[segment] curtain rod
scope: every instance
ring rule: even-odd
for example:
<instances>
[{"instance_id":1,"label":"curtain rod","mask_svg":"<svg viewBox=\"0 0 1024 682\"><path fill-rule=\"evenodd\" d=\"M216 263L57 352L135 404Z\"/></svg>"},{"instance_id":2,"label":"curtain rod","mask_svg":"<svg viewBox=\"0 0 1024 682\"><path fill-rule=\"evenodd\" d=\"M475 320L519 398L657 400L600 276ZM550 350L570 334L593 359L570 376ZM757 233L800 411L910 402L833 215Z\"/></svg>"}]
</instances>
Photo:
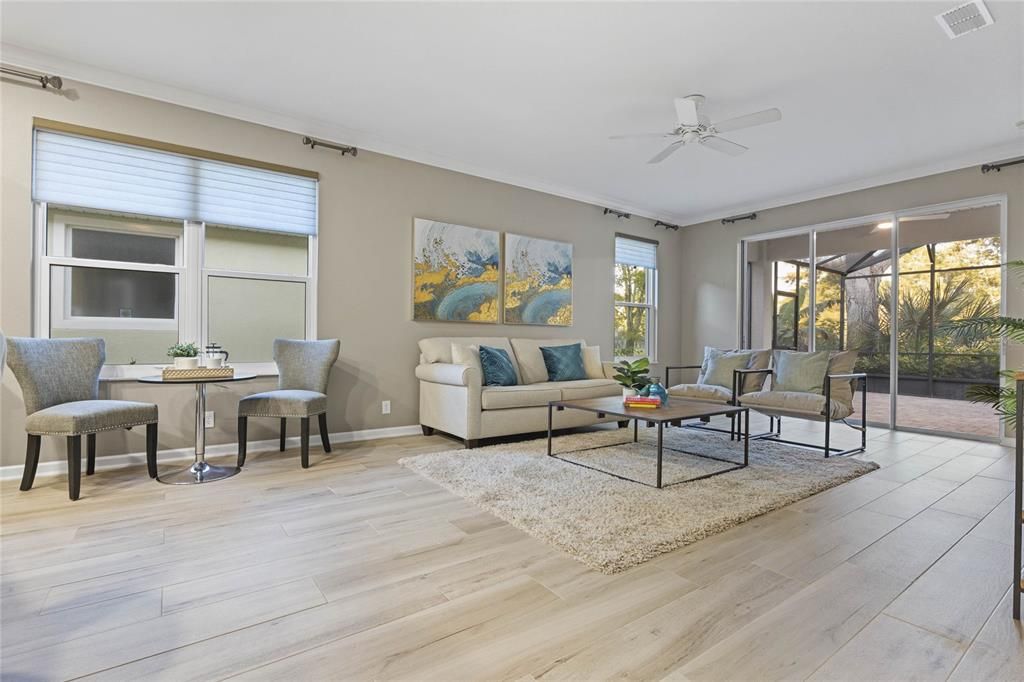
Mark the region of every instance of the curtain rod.
<instances>
[{"instance_id":1,"label":"curtain rod","mask_svg":"<svg viewBox=\"0 0 1024 682\"><path fill-rule=\"evenodd\" d=\"M344 157L346 154L350 154L354 157L358 155L358 150L356 147L345 145L340 145L316 139L305 135L302 139L302 143L314 149L318 146L340 151Z\"/></svg>"},{"instance_id":2,"label":"curtain rod","mask_svg":"<svg viewBox=\"0 0 1024 682\"><path fill-rule=\"evenodd\" d=\"M984 175L991 171L1000 172L1003 167L1005 167L1024 163L1024 157L1017 158L999 162L983 164L981 167L981 171Z\"/></svg>"},{"instance_id":3,"label":"curtain rod","mask_svg":"<svg viewBox=\"0 0 1024 682\"><path fill-rule=\"evenodd\" d=\"M38 82L43 89L51 88L58 91L62 90L63 86L63 82L60 77L52 75L35 73L22 70L4 65L0 65L0 73Z\"/></svg>"}]
</instances>

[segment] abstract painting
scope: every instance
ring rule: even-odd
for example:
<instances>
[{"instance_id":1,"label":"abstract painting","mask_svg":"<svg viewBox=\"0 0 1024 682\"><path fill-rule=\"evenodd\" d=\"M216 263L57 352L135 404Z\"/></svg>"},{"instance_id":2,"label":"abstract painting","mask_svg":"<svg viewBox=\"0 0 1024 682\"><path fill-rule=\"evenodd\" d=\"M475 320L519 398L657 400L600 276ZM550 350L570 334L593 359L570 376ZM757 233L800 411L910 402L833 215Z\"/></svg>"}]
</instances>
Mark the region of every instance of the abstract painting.
<instances>
[{"instance_id":1,"label":"abstract painting","mask_svg":"<svg viewBox=\"0 0 1024 682\"><path fill-rule=\"evenodd\" d=\"M422 219L414 219L414 290L413 294L414 320L474 322L497 324L499 316L499 278L500 256L499 232Z\"/></svg>"},{"instance_id":2,"label":"abstract painting","mask_svg":"<svg viewBox=\"0 0 1024 682\"><path fill-rule=\"evenodd\" d=\"M572 301L573 249L572 244L505 233L505 273L504 320L506 324L520 324L562 326L572 326Z\"/></svg>"}]
</instances>

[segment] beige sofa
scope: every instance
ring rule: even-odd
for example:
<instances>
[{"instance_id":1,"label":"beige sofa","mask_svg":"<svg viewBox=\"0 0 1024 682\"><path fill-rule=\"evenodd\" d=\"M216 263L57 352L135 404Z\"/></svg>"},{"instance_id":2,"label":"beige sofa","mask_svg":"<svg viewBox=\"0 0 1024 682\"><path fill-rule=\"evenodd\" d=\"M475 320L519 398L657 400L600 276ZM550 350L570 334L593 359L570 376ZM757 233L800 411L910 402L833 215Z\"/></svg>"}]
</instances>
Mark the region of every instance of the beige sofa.
<instances>
[{"instance_id":1,"label":"beige sofa","mask_svg":"<svg viewBox=\"0 0 1024 682\"><path fill-rule=\"evenodd\" d=\"M461 438L468 447L475 447L480 439L543 431L547 430L548 402L560 400L621 396L621 387L611 378L614 374L611 362L601 362L598 347L587 347L584 356L588 379L550 383L540 347L586 343L580 339L523 339L499 337L435 337L419 340L420 362L415 372L420 384L419 406L420 422L426 435L439 431ZM505 349L516 370L518 386L483 386L477 350L475 360L460 364L453 363L453 344L463 347L461 354L465 362L466 350L482 345ZM598 419L596 414L573 410L555 411L553 416L555 429L577 427L615 420L611 418Z\"/></svg>"}]
</instances>

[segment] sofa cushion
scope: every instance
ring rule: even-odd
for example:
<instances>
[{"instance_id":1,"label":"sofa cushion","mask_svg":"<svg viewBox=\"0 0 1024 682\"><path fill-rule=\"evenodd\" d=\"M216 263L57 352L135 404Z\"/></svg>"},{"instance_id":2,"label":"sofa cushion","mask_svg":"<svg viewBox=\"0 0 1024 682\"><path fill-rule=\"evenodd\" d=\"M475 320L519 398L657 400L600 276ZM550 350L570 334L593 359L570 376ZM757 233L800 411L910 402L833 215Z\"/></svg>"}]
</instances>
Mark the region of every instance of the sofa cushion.
<instances>
[{"instance_id":1,"label":"sofa cushion","mask_svg":"<svg viewBox=\"0 0 1024 682\"><path fill-rule=\"evenodd\" d=\"M621 396L622 388L618 383L610 379L582 379L584 380L552 382L547 385L561 389L561 400L577 400L602 397Z\"/></svg>"},{"instance_id":2,"label":"sofa cushion","mask_svg":"<svg viewBox=\"0 0 1024 682\"><path fill-rule=\"evenodd\" d=\"M668 389L669 396L691 400L696 400L704 402L711 402L721 404L727 403L731 398L732 391L721 386L710 384L679 384Z\"/></svg>"},{"instance_id":3,"label":"sofa cushion","mask_svg":"<svg viewBox=\"0 0 1024 682\"><path fill-rule=\"evenodd\" d=\"M479 356L483 374L483 385L488 386L512 386L518 384L515 370L507 350L482 345L479 349Z\"/></svg>"},{"instance_id":4,"label":"sofa cushion","mask_svg":"<svg viewBox=\"0 0 1024 682\"><path fill-rule=\"evenodd\" d=\"M588 379L605 379L604 368L601 359L599 346L584 346L582 351L584 367Z\"/></svg>"},{"instance_id":5,"label":"sofa cushion","mask_svg":"<svg viewBox=\"0 0 1024 682\"><path fill-rule=\"evenodd\" d=\"M550 381L567 381L588 379L583 363L582 344L571 344L573 345L549 346L541 346L541 350Z\"/></svg>"},{"instance_id":6,"label":"sofa cushion","mask_svg":"<svg viewBox=\"0 0 1024 682\"><path fill-rule=\"evenodd\" d=\"M451 364L473 367L482 373L482 368L480 356L480 347L477 345L468 345L457 343L451 343L451 353L452 357Z\"/></svg>"},{"instance_id":7,"label":"sofa cushion","mask_svg":"<svg viewBox=\"0 0 1024 682\"><path fill-rule=\"evenodd\" d=\"M583 339L548 339L542 340L513 338L510 343L515 352L515 361L518 366L521 383L526 384L533 384L549 381L548 373L540 347L547 346L569 345L578 343L583 344Z\"/></svg>"},{"instance_id":8,"label":"sofa cushion","mask_svg":"<svg viewBox=\"0 0 1024 682\"><path fill-rule=\"evenodd\" d=\"M476 346L485 345L504 349L508 352L511 360L516 369L518 379L522 384L522 378L513 349L508 339L504 337L432 337L419 340L418 345L420 350L422 363L453 363L452 352L452 343L470 346Z\"/></svg>"},{"instance_id":9,"label":"sofa cushion","mask_svg":"<svg viewBox=\"0 0 1024 682\"><path fill-rule=\"evenodd\" d=\"M742 406L758 409L769 414L782 413L819 417L823 415L826 401L824 395L804 392L797 392L769 390L745 394L740 397L739 401ZM833 400L831 406L831 418L835 420L847 417L853 412L850 406Z\"/></svg>"},{"instance_id":10,"label":"sofa cushion","mask_svg":"<svg viewBox=\"0 0 1024 682\"><path fill-rule=\"evenodd\" d=\"M158 418L158 409L155 404L131 401L111 400L81 400L51 406L28 415L25 422L25 429L27 433L45 435L76 435L123 428L156 422Z\"/></svg>"},{"instance_id":11,"label":"sofa cushion","mask_svg":"<svg viewBox=\"0 0 1024 682\"><path fill-rule=\"evenodd\" d=\"M504 386L492 386L484 387L481 393L481 406L483 410L492 410L528 407L547 406L549 402L562 399L562 390L551 384L528 384L526 385Z\"/></svg>"},{"instance_id":12,"label":"sofa cushion","mask_svg":"<svg viewBox=\"0 0 1024 682\"><path fill-rule=\"evenodd\" d=\"M823 394L824 377L828 367L830 351L805 352L801 351L787 351L777 350L774 355L775 371L773 381L773 390L781 392L814 393Z\"/></svg>"}]
</instances>

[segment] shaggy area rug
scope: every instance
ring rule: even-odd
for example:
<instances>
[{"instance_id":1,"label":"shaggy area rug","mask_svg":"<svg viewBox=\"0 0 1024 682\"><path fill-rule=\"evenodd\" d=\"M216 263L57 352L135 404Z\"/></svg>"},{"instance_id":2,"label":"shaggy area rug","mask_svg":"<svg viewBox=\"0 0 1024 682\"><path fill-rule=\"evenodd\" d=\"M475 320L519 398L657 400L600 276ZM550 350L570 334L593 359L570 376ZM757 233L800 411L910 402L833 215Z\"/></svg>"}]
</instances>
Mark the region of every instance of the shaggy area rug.
<instances>
[{"instance_id":1,"label":"shaggy area rug","mask_svg":"<svg viewBox=\"0 0 1024 682\"><path fill-rule=\"evenodd\" d=\"M546 456L546 438L468 450L462 449L403 458L400 463L537 538L552 545L585 564L604 573L619 572L653 558L862 475L879 467L873 462L847 458L826 458L812 451L765 441L750 441L750 466L714 477L659 489L628 481ZM655 429L640 429L640 443L631 443L632 428L615 431L594 431L557 437L554 441L554 453L623 476L653 482L656 462ZM665 431L665 446L742 462L742 443L731 442L724 436L671 427ZM731 465L665 449L662 480L667 485Z\"/></svg>"}]
</instances>

